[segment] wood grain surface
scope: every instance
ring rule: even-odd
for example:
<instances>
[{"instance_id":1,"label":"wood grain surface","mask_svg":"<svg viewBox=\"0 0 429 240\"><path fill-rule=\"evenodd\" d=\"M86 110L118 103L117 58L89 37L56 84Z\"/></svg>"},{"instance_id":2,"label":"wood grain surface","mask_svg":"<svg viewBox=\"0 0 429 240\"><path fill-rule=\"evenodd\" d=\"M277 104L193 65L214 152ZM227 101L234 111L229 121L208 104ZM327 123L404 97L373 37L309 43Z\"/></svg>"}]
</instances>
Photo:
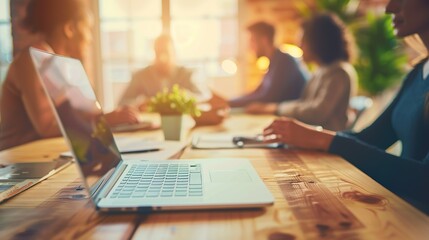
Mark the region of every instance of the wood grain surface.
<instances>
[{"instance_id":1,"label":"wood grain surface","mask_svg":"<svg viewBox=\"0 0 429 240\"><path fill-rule=\"evenodd\" d=\"M341 158L326 153L297 150L242 149L224 150L196 150L188 148L181 154L183 159L236 157L249 159L275 198L275 204L270 207L258 209L167 212L146 215L132 214L104 214L96 212L84 189L75 165L71 165L64 170L13 198L0 205L0 239L191 239L264 239L268 240L315 239L429 239L429 217L420 212ZM0 164L6 164L16 162L51 161L68 148L62 138L38 141L8 150L0 152ZM191 123L185 126L189 138L198 133L257 134L272 121L273 116L258 116L234 115L221 125L211 127L191 128ZM122 133L118 135L162 140L162 131Z\"/></svg>"}]
</instances>

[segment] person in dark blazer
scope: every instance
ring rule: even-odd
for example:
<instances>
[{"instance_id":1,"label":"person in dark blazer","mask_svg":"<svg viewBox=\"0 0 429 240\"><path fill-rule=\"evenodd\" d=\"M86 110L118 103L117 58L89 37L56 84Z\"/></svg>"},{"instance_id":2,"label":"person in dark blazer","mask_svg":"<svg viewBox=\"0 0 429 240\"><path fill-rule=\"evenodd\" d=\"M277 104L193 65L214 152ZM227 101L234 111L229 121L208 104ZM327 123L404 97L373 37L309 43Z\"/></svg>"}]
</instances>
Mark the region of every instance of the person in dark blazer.
<instances>
[{"instance_id":1,"label":"person in dark blazer","mask_svg":"<svg viewBox=\"0 0 429 240\"><path fill-rule=\"evenodd\" d=\"M301 62L290 55L279 50L274 44L275 28L271 25L264 22L258 22L251 25L247 28L250 33L250 46L258 58L264 56L270 60L268 71L264 76L260 85L254 91L243 96L238 97L229 101L229 105L232 107L244 107L254 102L282 102L288 100L293 100L299 98L308 78L308 72Z\"/></svg>"}]
</instances>

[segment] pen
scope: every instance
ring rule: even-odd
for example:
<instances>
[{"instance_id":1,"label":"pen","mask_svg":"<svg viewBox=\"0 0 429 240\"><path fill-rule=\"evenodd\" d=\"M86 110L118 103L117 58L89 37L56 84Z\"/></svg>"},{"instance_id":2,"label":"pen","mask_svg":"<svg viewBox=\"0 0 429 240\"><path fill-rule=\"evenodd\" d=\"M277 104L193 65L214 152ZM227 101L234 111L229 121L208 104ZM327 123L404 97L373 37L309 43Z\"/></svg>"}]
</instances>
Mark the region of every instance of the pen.
<instances>
[{"instance_id":1,"label":"pen","mask_svg":"<svg viewBox=\"0 0 429 240\"><path fill-rule=\"evenodd\" d=\"M142 153L153 152L161 150L162 149L156 148L152 148L148 149L134 150L126 151L122 151L119 153L124 154L133 154Z\"/></svg>"}]
</instances>

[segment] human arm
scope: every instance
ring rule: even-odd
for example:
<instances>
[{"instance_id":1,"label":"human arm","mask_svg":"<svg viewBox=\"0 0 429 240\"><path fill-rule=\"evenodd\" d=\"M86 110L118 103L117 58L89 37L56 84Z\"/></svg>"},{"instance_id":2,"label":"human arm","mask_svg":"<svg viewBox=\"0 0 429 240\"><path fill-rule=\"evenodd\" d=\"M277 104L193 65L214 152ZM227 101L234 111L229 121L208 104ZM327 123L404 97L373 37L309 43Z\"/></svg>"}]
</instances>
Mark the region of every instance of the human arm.
<instances>
[{"instance_id":1,"label":"human arm","mask_svg":"<svg viewBox=\"0 0 429 240\"><path fill-rule=\"evenodd\" d=\"M342 69L333 69L316 77L311 80L306 89L306 92L312 92L311 98L304 98L299 101L292 101L281 103L278 107L276 111L279 115L294 118L312 125L322 125L327 122L332 115L333 115L340 103L344 102L348 102L350 97L352 77L347 72Z\"/></svg>"},{"instance_id":2,"label":"human arm","mask_svg":"<svg viewBox=\"0 0 429 240\"><path fill-rule=\"evenodd\" d=\"M397 104L403 93L408 87L414 76L417 71L413 70L408 76L397 96L376 121L367 128L358 133L347 133L341 132L337 133L321 131L317 132L306 127L307 131L301 129L302 127L296 126L296 120L282 119L288 123L279 123L273 124L267 128L265 134L268 136L276 136L269 141L275 141L279 139L284 142L298 147L303 146L308 149L327 151L334 154L338 154L379 182L396 193L421 203L427 204L429 200L429 192L425 190L429 183L429 149L422 149L422 154L417 157L411 158L394 156L386 152L386 149L398 140L392 124L392 116Z\"/></svg>"},{"instance_id":3,"label":"human arm","mask_svg":"<svg viewBox=\"0 0 429 240\"><path fill-rule=\"evenodd\" d=\"M383 112L370 126L366 128L362 131L358 133L350 132L348 134L357 138L358 139L371 145L373 145L381 149L386 149L396 142L398 139L392 125L392 116L393 112L396 107L397 103L402 95L403 91L407 88L410 79L412 79L416 71L414 69L408 76L404 82L403 85L397 95L389 105ZM291 105L289 110L293 110L296 105L301 105L305 106L306 104L299 102L287 102L283 105ZM344 71L336 73L340 73L338 77L331 78L328 82L334 83L338 80L341 80L341 76ZM314 109L317 113L317 117L323 118L324 113L318 111L321 109ZM308 121L308 123L315 125L320 125L316 122ZM331 98L330 94L326 95L328 96L321 98ZM310 101L309 106L313 105ZM324 95L328 94L326 90Z\"/></svg>"},{"instance_id":4,"label":"human arm","mask_svg":"<svg viewBox=\"0 0 429 240\"><path fill-rule=\"evenodd\" d=\"M406 82L390 105L386 109L369 127L358 133L347 133L348 135L381 149L386 149L398 140L391 122L393 112L406 85ZM330 143L324 143L322 149L319 145L313 146L307 142L307 136L300 133L302 131L314 128L312 126L304 124L291 118L283 117L274 121L266 130L266 134L275 134L283 136L281 140L288 144L296 145L296 146L304 148L316 149L320 150L327 151ZM291 133L295 133L296 137L288 137ZM288 141L299 141L294 144ZM303 125L308 127L303 129ZM330 135L335 135L332 131ZM311 137L317 137L316 135Z\"/></svg>"},{"instance_id":5,"label":"human arm","mask_svg":"<svg viewBox=\"0 0 429 240\"><path fill-rule=\"evenodd\" d=\"M294 119L283 117L273 121L268 127L264 129L263 134L267 142L282 142L299 148L312 150L327 151L332 141L335 136L335 132L323 129L323 128L306 124Z\"/></svg>"},{"instance_id":6,"label":"human arm","mask_svg":"<svg viewBox=\"0 0 429 240\"><path fill-rule=\"evenodd\" d=\"M397 194L415 199L421 202L429 203L429 191L426 190L429 184L429 150L424 159L413 159L396 156L388 153L384 150L360 140L350 135L342 133L337 133L332 142L328 150L331 153L341 156L367 174L381 184Z\"/></svg>"},{"instance_id":7,"label":"human arm","mask_svg":"<svg viewBox=\"0 0 429 240\"><path fill-rule=\"evenodd\" d=\"M23 54L17 57L16 62L11 70L13 73L16 85L18 90L26 112L35 130L40 137L45 138L60 136L61 134L59 127L47 96L42 86L30 57L29 52L24 52Z\"/></svg>"},{"instance_id":8,"label":"human arm","mask_svg":"<svg viewBox=\"0 0 429 240\"><path fill-rule=\"evenodd\" d=\"M201 116L195 117L194 116L195 123L196 121L196 126L200 126L215 125L222 123L224 119L228 116L230 110L228 104L224 98L213 92L212 94L212 98L204 103L203 104L207 106L207 110L201 109Z\"/></svg>"},{"instance_id":9,"label":"human arm","mask_svg":"<svg viewBox=\"0 0 429 240\"><path fill-rule=\"evenodd\" d=\"M267 142L276 142L280 141L296 147L313 150L317 150L329 152L341 156L384 186L397 194L411 198L420 202L429 202L429 191L425 191L429 183L429 150L424 159L412 159L395 156L386 152L385 150L358 139L357 137L345 133L328 131L312 126L304 124L296 120L286 118L282 118L273 122L273 123L263 131Z\"/></svg>"},{"instance_id":10,"label":"human arm","mask_svg":"<svg viewBox=\"0 0 429 240\"><path fill-rule=\"evenodd\" d=\"M282 58L281 62L274 62L265 76L260 86L253 92L241 97L229 101L231 107L242 107L250 104L253 102L263 102L265 103L274 102L278 103L287 100L291 100L299 98L306 82L307 73L296 60L289 56Z\"/></svg>"},{"instance_id":11,"label":"human arm","mask_svg":"<svg viewBox=\"0 0 429 240\"><path fill-rule=\"evenodd\" d=\"M249 114L268 114L272 115L276 113L279 103L266 103L256 102L250 104L245 108L245 112Z\"/></svg>"},{"instance_id":12,"label":"human arm","mask_svg":"<svg viewBox=\"0 0 429 240\"><path fill-rule=\"evenodd\" d=\"M109 124L111 126L115 126L125 124L131 124L138 123L139 121L139 113L137 109L132 107L126 106L122 107L120 107L109 113L105 113L106 120Z\"/></svg>"}]
</instances>

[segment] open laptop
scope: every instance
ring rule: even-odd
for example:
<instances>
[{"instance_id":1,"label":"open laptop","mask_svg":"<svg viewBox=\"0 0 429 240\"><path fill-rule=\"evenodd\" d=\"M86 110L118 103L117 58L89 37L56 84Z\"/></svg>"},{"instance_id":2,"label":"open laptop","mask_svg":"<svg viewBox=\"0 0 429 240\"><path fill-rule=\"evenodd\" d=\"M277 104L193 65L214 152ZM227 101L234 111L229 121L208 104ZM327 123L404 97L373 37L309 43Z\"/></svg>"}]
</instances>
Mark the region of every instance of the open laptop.
<instances>
[{"instance_id":1,"label":"open laptop","mask_svg":"<svg viewBox=\"0 0 429 240\"><path fill-rule=\"evenodd\" d=\"M146 212L162 210L208 209L219 208L250 208L271 205L274 201L272 196L248 160L236 159L162 160L158 161L136 160L122 160L111 131L107 123L80 61L31 48L30 53L41 82L53 108L62 131L78 164L81 173L93 202L98 210L117 212L127 211Z\"/></svg>"}]
</instances>

